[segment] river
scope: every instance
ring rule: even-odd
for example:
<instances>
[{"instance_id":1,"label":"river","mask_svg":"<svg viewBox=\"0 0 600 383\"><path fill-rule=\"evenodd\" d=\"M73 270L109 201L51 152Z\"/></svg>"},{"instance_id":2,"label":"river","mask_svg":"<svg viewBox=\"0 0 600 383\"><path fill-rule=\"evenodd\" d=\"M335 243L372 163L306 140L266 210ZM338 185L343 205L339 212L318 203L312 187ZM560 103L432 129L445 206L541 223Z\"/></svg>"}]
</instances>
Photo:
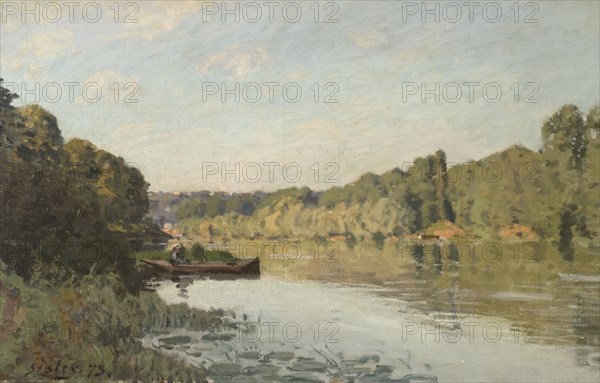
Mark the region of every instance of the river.
<instances>
[{"instance_id":1,"label":"river","mask_svg":"<svg viewBox=\"0 0 600 383\"><path fill-rule=\"evenodd\" d=\"M180 330L170 334L156 334L145 339L146 344L183 357L193 364L207 366L214 381L266 382L270 381L309 382L524 382L533 381L556 382L597 382L600 374L600 353L597 346L555 345L530 342L528 325L497 317L451 312L427 312L393 294L394 287L286 280L272 275L255 280L230 280L192 279L182 280L185 290L170 281L162 281L157 288L158 294L168 303L184 303L202 309L223 309L225 322L235 324L237 328L208 329L198 333Z\"/></svg>"}]
</instances>

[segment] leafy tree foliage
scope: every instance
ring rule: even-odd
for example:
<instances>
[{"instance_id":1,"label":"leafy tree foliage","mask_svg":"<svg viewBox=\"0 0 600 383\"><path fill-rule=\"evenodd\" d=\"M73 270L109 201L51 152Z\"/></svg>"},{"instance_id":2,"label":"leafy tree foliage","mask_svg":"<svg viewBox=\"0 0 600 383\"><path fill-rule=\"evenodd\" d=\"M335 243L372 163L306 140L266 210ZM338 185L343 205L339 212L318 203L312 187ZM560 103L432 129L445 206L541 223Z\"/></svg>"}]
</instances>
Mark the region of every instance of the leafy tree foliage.
<instances>
[{"instance_id":1,"label":"leafy tree foliage","mask_svg":"<svg viewBox=\"0 0 600 383\"><path fill-rule=\"evenodd\" d=\"M0 77L0 112L5 110L6 109L11 109L15 108L11 105L14 99L18 98L18 95L15 94L10 92L7 88L5 88L1 85L4 80Z\"/></svg>"},{"instance_id":2,"label":"leafy tree foliage","mask_svg":"<svg viewBox=\"0 0 600 383\"><path fill-rule=\"evenodd\" d=\"M64 146L68 162L76 173L79 185L90 187L96 194L93 198L98 201L104 219L111 224L123 224L141 221L148 210L149 205L148 194L148 186L141 173L137 168L126 163L124 159L113 155L103 150L99 150L90 142L79 139L72 139Z\"/></svg>"},{"instance_id":3,"label":"leafy tree foliage","mask_svg":"<svg viewBox=\"0 0 600 383\"><path fill-rule=\"evenodd\" d=\"M372 234L372 238L375 243L376 247L380 250L382 250L384 246L385 237L383 233L380 231L376 231L376 232Z\"/></svg>"},{"instance_id":4,"label":"leafy tree foliage","mask_svg":"<svg viewBox=\"0 0 600 383\"><path fill-rule=\"evenodd\" d=\"M557 151L565 154L569 156L569 163L572 168L581 172L586 153L587 145L586 125L578 108L574 105L565 105L542 125L542 135L544 151Z\"/></svg>"},{"instance_id":5,"label":"leafy tree foliage","mask_svg":"<svg viewBox=\"0 0 600 383\"><path fill-rule=\"evenodd\" d=\"M10 103L14 97L4 87L0 87L2 107L0 119L0 162L3 177L0 187L1 207L0 224L1 260L20 276L28 280L34 269L43 270L51 277L63 279L98 272L114 272L123 276L123 281L133 283L133 260L129 257L131 244L126 234L135 224L137 230L147 224L142 220L148 208L147 185L138 169L127 166L123 159L98 149L89 142L75 139L65 145L55 117L37 104L13 109ZM140 286L129 284L133 290Z\"/></svg>"}]
</instances>

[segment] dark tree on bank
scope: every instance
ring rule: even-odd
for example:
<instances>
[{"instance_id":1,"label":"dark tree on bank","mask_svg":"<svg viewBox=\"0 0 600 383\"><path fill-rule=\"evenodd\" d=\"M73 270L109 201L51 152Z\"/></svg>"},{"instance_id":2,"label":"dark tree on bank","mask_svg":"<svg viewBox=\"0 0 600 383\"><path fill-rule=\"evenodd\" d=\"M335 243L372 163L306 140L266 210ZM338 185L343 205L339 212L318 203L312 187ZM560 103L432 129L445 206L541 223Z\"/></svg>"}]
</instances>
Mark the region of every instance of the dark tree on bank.
<instances>
[{"instance_id":1,"label":"dark tree on bank","mask_svg":"<svg viewBox=\"0 0 600 383\"><path fill-rule=\"evenodd\" d=\"M86 141L75 139L65 145L56 117L37 104L15 108L10 106L15 94L0 85L0 101L2 105L0 116L0 161L2 168L2 178L0 184L0 243L2 247L0 256L7 269L28 280L36 273L40 273L48 280L62 280L81 277L93 273L113 273L121 278L125 285L134 292L141 286L135 276L134 261L130 258L131 244L128 230L143 231L147 224L143 219L148 207L147 184L137 169L127 167L122 159L100 150ZM115 178L115 163L124 178ZM114 208L113 214L107 214L107 206Z\"/></svg>"},{"instance_id":2,"label":"dark tree on bank","mask_svg":"<svg viewBox=\"0 0 600 383\"><path fill-rule=\"evenodd\" d=\"M573 235L572 231L572 227L576 224L576 218L575 213L578 208L574 205L569 205L564 209L560 219L558 249L564 259L568 261L574 261L574 247L572 241Z\"/></svg>"},{"instance_id":3,"label":"dark tree on bank","mask_svg":"<svg viewBox=\"0 0 600 383\"><path fill-rule=\"evenodd\" d=\"M1 85L4 81L1 77L0 80L0 112L4 111L4 109L11 109L15 108L11 105L13 100L19 97L18 95L9 91L8 89Z\"/></svg>"}]
</instances>

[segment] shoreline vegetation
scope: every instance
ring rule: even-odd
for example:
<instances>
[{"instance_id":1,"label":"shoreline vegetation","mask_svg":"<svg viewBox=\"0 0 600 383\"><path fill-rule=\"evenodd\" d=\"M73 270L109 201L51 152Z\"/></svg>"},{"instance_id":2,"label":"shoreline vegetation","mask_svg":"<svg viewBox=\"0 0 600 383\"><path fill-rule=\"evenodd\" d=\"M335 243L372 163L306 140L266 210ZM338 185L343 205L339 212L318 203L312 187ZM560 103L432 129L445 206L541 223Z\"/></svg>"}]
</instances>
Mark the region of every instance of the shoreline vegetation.
<instances>
[{"instance_id":1,"label":"shoreline vegetation","mask_svg":"<svg viewBox=\"0 0 600 383\"><path fill-rule=\"evenodd\" d=\"M179 226L192 259L221 260L243 255L227 249L204 249L192 242L211 241L295 241L307 254L319 248L318 262L306 262L263 262L267 273L344 282L377 282L405 278L432 280L429 292L447 292L452 283L453 267L462 266L469 272L458 275L461 287L476 287L495 278L501 286L524 280L540 285L562 273L573 274L598 266L598 172L600 107L593 108L585 121L576 106L567 105L550 118L541 129L545 147L538 153L518 146L496 156L506 169L520 161L544 165L536 183L468 183L465 178L451 185L444 151L415 161L416 168L440 177L422 177L397 170L381 175L366 174L353 184L316 194L307 188L232 197L219 193L178 201ZM0 237L2 252L0 259L0 312L3 316L0 331L0 379L30 381L65 379L71 381L207 381L212 370L188 363L142 345L142 337L184 329L195 331L211 326L224 327L222 310L206 312L182 304L167 305L152 290L150 275L139 264L139 258L169 256L161 250L145 250L149 244L155 247L170 240L156 225L157 217L148 215L155 193L148 193L149 186L138 168L78 137L64 142L55 116L36 104L15 108L10 104L16 96L0 85L0 161L2 165ZM473 264L456 248L445 257L434 245L421 246L412 236L447 221L467 234L455 236L457 241L483 241L487 238L512 237L511 230L539 246L532 263L505 262L499 272L498 263L481 263L482 255L475 255ZM413 243L405 264L398 264L404 237ZM336 262L327 262L333 237L340 238ZM505 255L510 253L511 240L500 245ZM274 259L275 250L262 255Z\"/></svg>"},{"instance_id":2,"label":"shoreline vegetation","mask_svg":"<svg viewBox=\"0 0 600 383\"><path fill-rule=\"evenodd\" d=\"M113 381L118 380L158 382L168 381L187 382L203 382L206 378L206 369L190 366L182 361L167 356L158 351L143 347L140 339L149 334L167 333L178 328L196 331L211 326L223 326L220 312L206 312L191 308L184 304L167 305L152 291L142 291L136 296L125 293L116 293L114 287L118 282L113 275L87 276L78 281L69 281L59 286L50 284L41 279L27 285L16 275L6 273L3 268L2 288L10 290L18 308L12 318L3 318L2 359L1 379L12 379L38 381L42 379L66 379L70 381ZM3 295L3 305L8 303Z\"/></svg>"}]
</instances>

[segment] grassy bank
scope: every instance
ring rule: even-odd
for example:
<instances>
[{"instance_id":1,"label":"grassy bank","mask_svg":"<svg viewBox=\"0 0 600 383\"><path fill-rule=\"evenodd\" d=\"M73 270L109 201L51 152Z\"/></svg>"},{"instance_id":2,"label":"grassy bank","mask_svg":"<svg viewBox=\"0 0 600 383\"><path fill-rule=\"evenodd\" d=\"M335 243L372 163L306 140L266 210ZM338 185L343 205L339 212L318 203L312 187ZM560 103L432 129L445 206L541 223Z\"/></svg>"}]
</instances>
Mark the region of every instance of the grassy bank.
<instances>
[{"instance_id":1,"label":"grassy bank","mask_svg":"<svg viewBox=\"0 0 600 383\"><path fill-rule=\"evenodd\" d=\"M78 282L67 282L57 286L40 279L34 279L27 284L15 274L9 274L3 267L0 291L0 310L2 317L0 379L37 381L44 380L67 379L71 381L104 381L111 380L204 382L207 373L202 367L193 367L153 350L143 348L139 339L146 334L168 332L176 328L196 330L221 324L218 313L190 309L186 304L166 305L154 292L142 291L136 296L120 291L120 283L114 275L89 276Z\"/></svg>"}]
</instances>

